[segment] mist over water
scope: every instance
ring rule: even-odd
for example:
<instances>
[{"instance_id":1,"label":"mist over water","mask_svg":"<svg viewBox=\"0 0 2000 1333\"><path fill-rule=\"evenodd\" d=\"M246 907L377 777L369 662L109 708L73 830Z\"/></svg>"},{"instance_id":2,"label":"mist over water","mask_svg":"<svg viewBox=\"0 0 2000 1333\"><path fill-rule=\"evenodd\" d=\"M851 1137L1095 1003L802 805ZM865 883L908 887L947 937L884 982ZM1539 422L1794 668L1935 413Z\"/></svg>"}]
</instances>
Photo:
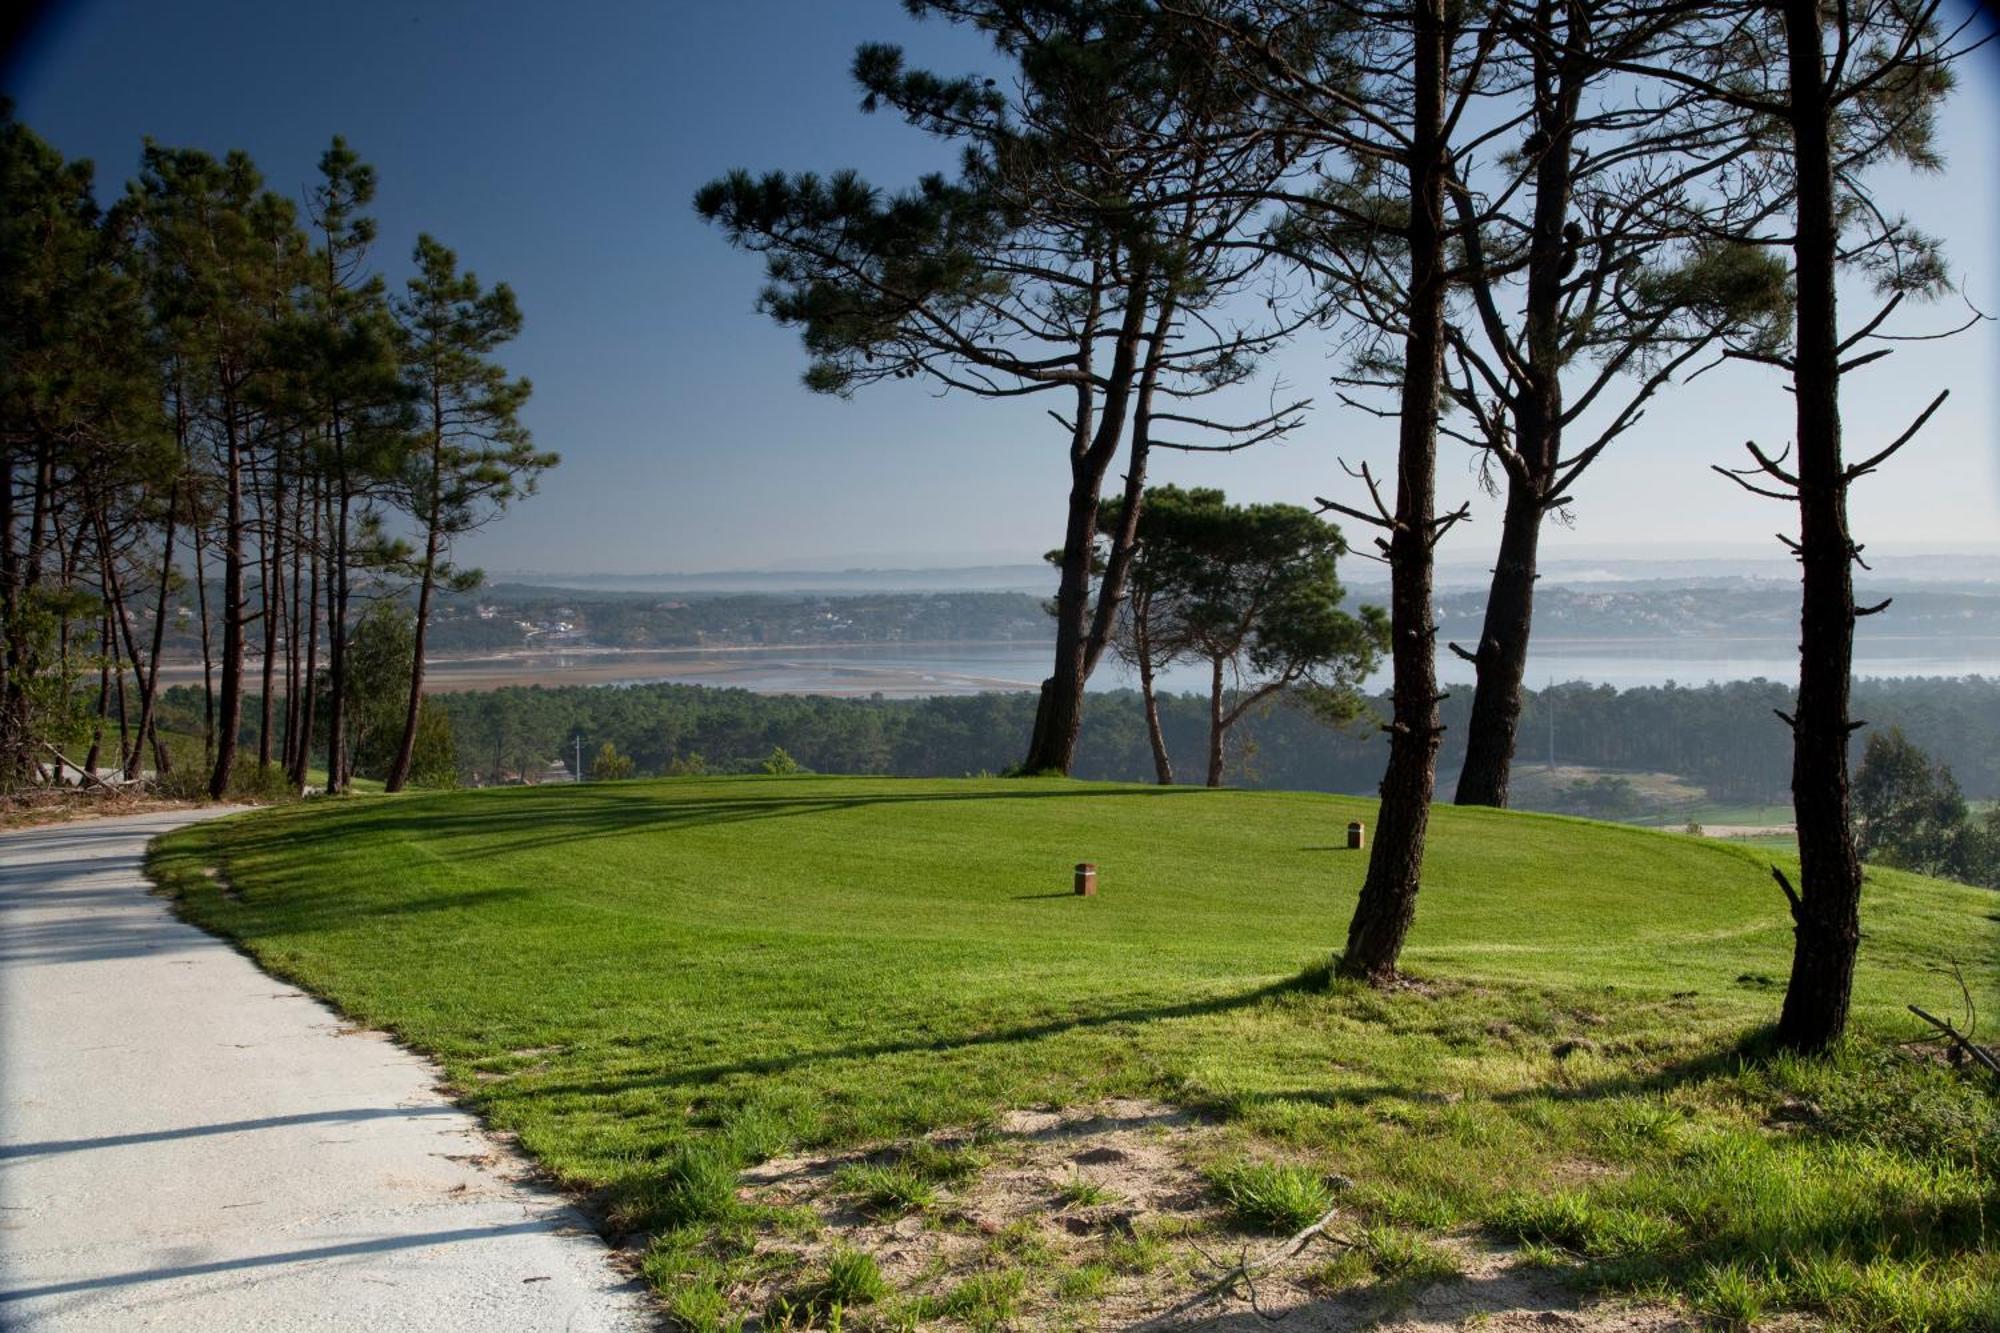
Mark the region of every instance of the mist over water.
<instances>
[{"instance_id":1,"label":"mist over water","mask_svg":"<svg viewBox=\"0 0 2000 1333\"><path fill-rule=\"evenodd\" d=\"M902 697L1035 689L1050 667L1050 647L1031 643L740 649L721 655L698 652L637 652L619 655L632 669L618 684L669 682L744 689L764 693L814 693ZM1628 640L1550 641L1531 653L1526 679L1530 687L1579 681L1625 689L1674 683L1692 685L1760 678L1791 682L1797 674L1796 650L1781 640ZM1857 646L1855 675L1867 677L2000 676L2000 635L1941 645L1935 638L1865 642ZM1206 665L1175 664L1156 676L1162 692L1206 693L1210 681ZM1091 679L1091 690L1137 689L1137 672L1108 657ZM1473 668L1450 653L1439 653L1439 679L1450 684L1471 684ZM545 660L534 671L546 683L560 683L561 665ZM1387 664L1365 683L1370 691L1389 687Z\"/></svg>"}]
</instances>

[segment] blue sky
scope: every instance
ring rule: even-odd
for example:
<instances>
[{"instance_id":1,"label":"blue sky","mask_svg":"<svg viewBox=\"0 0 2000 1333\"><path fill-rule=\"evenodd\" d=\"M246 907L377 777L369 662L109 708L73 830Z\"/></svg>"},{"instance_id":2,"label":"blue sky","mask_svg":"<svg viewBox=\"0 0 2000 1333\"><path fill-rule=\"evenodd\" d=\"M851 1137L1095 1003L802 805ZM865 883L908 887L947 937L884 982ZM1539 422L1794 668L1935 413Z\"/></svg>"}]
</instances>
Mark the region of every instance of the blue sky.
<instances>
[{"instance_id":1,"label":"blue sky","mask_svg":"<svg viewBox=\"0 0 2000 1333\"><path fill-rule=\"evenodd\" d=\"M151 4L104 0L59 6L6 74L21 117L69 155L94 158L106 199L133 172L140 138L253 154L274 187L298 194L329 137L339 132L380 169L378 271L399 284L417 231L433 232L484 278L515 285L528 325L505 359L537 385L526 417L540 442L565 456L540 493L464 550L490 570L611 572L1021 561L1059 543L1067 478L1060 441L1038 407L936 396L915 385L880 386L844 403L805 392L796 340L752 312L760 268L696 219L688 202L696 186L731 167L857 168L886 185L950 164L947 154L896 120L860 114L845 68L858 41L900 40L920 62L951 70L985 61L978 39L938 23L912 23L894 0L526 4ZM1783 444L1790 401L1773 373L1740 366L1665 397L1579 488L1575 527L1550 533L1553 553L1769 553L1788 514L1731 488L1706 466L1737 461L1745 437ZM1855 494L1856 532L1879 548L1945 550L2000 542L2000 324L1942 343L1917 343L1849 381L1849 448L1888 441L1939 387L1954 394L1922 440ZM1947 240L1953 265L1982 309L2000 310L2000 65L1969 67L1944 123L1945 176L1886 180L1883 193ZM1306 429L1284 445L1222 459L1167 459L1159 478L1222 486L1240 498L1306 500L1345 485L1335 459L1392 461L1385 426L1336 408L1324 382L1328 345L1311 338L1281 355L1271 372L1323 405ZM1440 496L1474 501L1477 522L1452 536L1447 554L1476 561L1497 537L1497 512L1479 495L1463 451L1445 446ZM1957 322L1951 305L1903 322L1908 333Z\"/></svg>"}]
</instances>

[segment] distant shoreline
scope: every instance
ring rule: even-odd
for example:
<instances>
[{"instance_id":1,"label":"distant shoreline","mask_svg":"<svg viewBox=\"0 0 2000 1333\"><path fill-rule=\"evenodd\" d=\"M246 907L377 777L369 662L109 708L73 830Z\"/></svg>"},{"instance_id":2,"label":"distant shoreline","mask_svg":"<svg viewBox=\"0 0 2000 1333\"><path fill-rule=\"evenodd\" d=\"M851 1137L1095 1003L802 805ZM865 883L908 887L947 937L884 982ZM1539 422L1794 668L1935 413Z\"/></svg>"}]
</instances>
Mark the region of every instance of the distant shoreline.
<instances>
[{"instance_id":1,"label":"distant shoreline","mask_svg":"<svg viewBox=\"0 0 2000 1333\"><path fill-rule=\"evenodd\" d=\"M680 684L774 695L907 698L1034 690L1046 673L1051 643L1018 639L929 639L635 648L590 645L512 648L496 652L431 658L426 668L426 693L479 692L518 686L547 688ZM1542 639L1540 660L1530 660L1530 680L1582 681L1625 689L1674 681L1688 687L1739 680L1792 678L1796 651L1777 639L1754 638L1695 641L1672 637L1591 637ZM1981 636L1953 644L1960 651L1946 656L1929 636L1877 638L1856 662L1857 679L2000 677L2000 636ZM199 684L200 663L182 660L162 664L169 685ZM1177 666L1162 680L1165 692L1176 693L1197 689ZM1132 686L1112 664L1095 688ZM252 657L246 675L255 683L262 662ZM1440 667L1449 675L1455 664L1441 660Z\"/></svg>"},{"instance_id":2,"label":"distant shoreline","mask_svg":"<svg viewBox=\"0 0 2000 1333\"><path fill-rule=\"evenodd\" d=\"M883 652L994 648L1053 649L1035 640L836 641L810 644L749 644L667 648L622 648L597 645L568 648L526 648L478 655L426 659L425 693L481 692L513 687L603 686L646 683L705 685L712 688L740 688L763 694L863 697L878 693L893 697L1023 691L1037 688L1037 682L971 672L843 662L824 664L822 670L854 678L850 681L819 681L793 688L770 684L771 669L744 664L749 654L810 656L825 653ZM199 662L163 662L163 679L167 685L200 683ZM716 679L733 675L746 677L742 684ZM255 678L256 670L246 665L246 677Z\"/></svg>"}]
</instances>

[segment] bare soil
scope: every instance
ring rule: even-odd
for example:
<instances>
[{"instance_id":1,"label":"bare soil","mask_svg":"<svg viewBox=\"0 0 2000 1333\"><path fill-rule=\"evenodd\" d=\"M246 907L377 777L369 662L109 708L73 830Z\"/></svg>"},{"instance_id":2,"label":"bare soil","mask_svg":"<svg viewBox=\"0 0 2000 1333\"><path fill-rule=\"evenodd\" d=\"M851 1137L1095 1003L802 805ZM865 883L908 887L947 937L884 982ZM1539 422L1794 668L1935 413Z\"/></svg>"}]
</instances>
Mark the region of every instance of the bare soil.
<instances>
[{"instance_id":1,"label":"bare soil","mask_svg":"<svg viewBox=\"0 0 2000 1333\"><path fill-rule=\"evenodd\" d=\"M1697 1327L1673 1309L1588 1301L1557 1272L1521 1263L1514 1252L1463 1235L1444 1238L1462 1268L1459 1277L1416 1285L1391 1278L1338 1286L1333 1263L1356 1244L1357 1220L1337 1215L1322 1234L1300 1242L1237 1230L1205 1182L1201 1167L1227 1148L1225 1130L1172 1107L1147 1100L1114 1100L1090 1107L1015 1111L981 1131L943 1131L926 1140L939 1148L971 1148L983 1162L975 1176L940 1190L941 1202L924 1212L871 1212L843 1186L843 1168L904 1160L916 1143L887 1144L838 1154L777 1159L743 1172L738 1195L746 1202L782 1206L818 1221L758 1241L764 1282L735 1294L740 1305L767 1311L840 1248L870 1253L896 1295L940 1297L978 1275L1021 1271L1023 1289L1006 1327L1333 1331L1366 1329L1405 1333L1464 1329L1658 1333ZM1095 1203L1074 1202L1080 1181L1094 1188ZM1095 1284L1064 1277L1095 1268ZM865 1327L866 1315L851 1311L847 1323Z\"/></svg>"}]
</instances>

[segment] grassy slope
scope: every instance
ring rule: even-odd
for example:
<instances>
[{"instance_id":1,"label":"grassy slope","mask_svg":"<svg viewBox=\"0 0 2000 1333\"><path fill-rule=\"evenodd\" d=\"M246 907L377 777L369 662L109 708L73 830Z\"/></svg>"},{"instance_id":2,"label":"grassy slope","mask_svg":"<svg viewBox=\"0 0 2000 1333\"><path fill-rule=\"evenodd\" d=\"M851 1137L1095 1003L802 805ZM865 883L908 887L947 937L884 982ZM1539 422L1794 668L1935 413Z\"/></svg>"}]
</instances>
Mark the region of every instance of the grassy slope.
<instances>
[{"instance_id":1,"label":"grassy slope","mask_svg":"<svg viewBox=\"0 0 2000 1333\"><path fill-rule=\"evenodd\" d=\"M1567 1246L1610 1280L1677 1285L1714 1309L1757 1300L1844 1312L1858 1322L1967 1328L2000 1262L1969 1230L1995 1204L1991 1169L1965 1158L1993 1128L1932 1075L1903 1069L1900 1106L1939 1096L1947 1110L1875 1147L1836 1135L1859 1066L1744 1065L1733 1052L1776 1008L1790 935L1764 856L1713 842L1552 817L1440 809L1407 966L1436 985L1388 996L1298 983L1339 942L1366 859L1339 848L1341 827L1372 804L1338 797L1021 781L957 782L753 777L494 791L300 806L194 828L163 843L157 865L194 919L238 938L266 965L439 1056L465 1096L573 1184L602 1189L622 1222L651 1229L678 1220L662 1175L690 1143L739 1161L793 1146L860 1141L985 1119L997 1107L1141 1091L1228 1116L1248 1154L1278 1147L1356 1180L1360 1205L1386 1221L1436 1230L1470 1222ZM1891 872L1871 872L1856 1020L1867 1038L1909 1033L1903 1003L1952 1010L1956 989L1927 968L1955 954L1988 1012L2000 1005L2000 898ZM1827 1136L1773 1135L1771 1108L1802 1097L1829 1106ZM1731 1263L1809 1254L1832 1255L1848 1286L1787 1267L1740 1280ZM1098 862L1102 896L1082 901L1067 893L1072 862ZM219 863L236 899L197 872Z\"/></svg>"}]
</instances>

